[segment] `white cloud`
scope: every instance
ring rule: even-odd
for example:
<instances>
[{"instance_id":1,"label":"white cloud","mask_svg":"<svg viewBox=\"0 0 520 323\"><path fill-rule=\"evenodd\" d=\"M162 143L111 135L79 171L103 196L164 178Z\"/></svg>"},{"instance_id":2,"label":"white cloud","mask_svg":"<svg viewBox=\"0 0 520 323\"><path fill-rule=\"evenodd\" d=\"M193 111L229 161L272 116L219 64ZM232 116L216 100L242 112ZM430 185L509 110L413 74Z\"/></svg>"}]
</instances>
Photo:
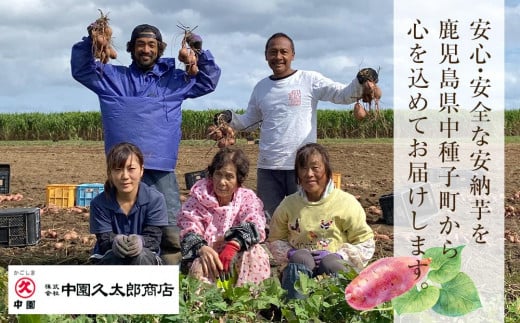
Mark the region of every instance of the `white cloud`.
<instances>
[{"instance_id":1,"label":"white cloud","mask_svg":"<svg viewBox=\"0 0 520 323\"><path fill-rule=\"evenodd\" d=\"M166 52L167 56L176 56L182 32L176 25L180 22L191 27L198 26L196 31L204 37L204 47L211 50L222 69L221 82L214 93L185 103L184 108L230 107L245 108L253 87L259 80L270 73L263 55L265 42L270 35L278 31L286 32L294 39L296 50L295 68L316 70L335 80L348 82L360 66L370 66L381 69L380 84L385 94L384 101L391 107L393 87L393 1L370 0L357 2L340 0L319 1L277 0L248 1L232 0L215 1L205 0L182 2L166 0L109 0L82 1L72 0L19 0L0 2L0 58L3 76L0 80L0 112L9 112L15 107L21 110L37 109L42 111L69 110L75 111L84 107L97 108L98 104L96 96L71 78L69 62L71 46L86 34L86 26L100 15L98 9L108 13L114 32L114 41L119 54L116 64L130 65L130 55L124 50L132 30L137 24L150 23L159 27L168 46ZM518 0L506 0L506 49L519 53L520 4ZM518 95L512 81L519 79L519 55L506 55L507 77L507 106Z\"/></svg>"}]
</instances>

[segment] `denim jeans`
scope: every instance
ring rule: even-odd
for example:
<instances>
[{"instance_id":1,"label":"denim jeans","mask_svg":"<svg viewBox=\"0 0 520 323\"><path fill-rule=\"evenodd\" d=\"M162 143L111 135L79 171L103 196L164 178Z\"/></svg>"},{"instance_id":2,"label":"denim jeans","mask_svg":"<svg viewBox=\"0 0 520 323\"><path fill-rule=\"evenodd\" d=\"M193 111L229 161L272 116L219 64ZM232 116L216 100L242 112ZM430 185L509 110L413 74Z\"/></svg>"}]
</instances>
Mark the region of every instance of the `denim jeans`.
<instances>
[{"instance_id":1,"label":"denim jeans","mask_svg":"<svg viewBox=\"0 0 520 323\"><path fill-rule=\"evenodd\" d=\"M115 255L111 250L109 251L101 258L93 261L93 264L98 265L158 265L163 264L161 260L155 253L151 251L147 248L144 248L142 252L138 255L134 257L128 258L120 258Z\"/></svg>"},{"instance_id":2,"label":"denim jeans","mask_svg":"<svg viewBox=\"0 0 520 323\"><path fill-rule=\"evenodd\" d=\"M142 179L143 182L156 189L164 195L166 202L167 209L168 215L168 221L169 225L177 225L177 214L180 210L181 206L179 189L176 177L175 172L164 171L145 169Z\"/></svg>"},{"instance_id":3,"label":"denim jeans","mask_svg":"<svg viewBox=\"0 0 520 323\"><path fill-rule=\"evenodd\" d=\"M312 277L313 273L304 264L294 263L289 263L282 273L281 285L287 292L286 299L302 299L306 297L296 290L294 286L299 279L300 272L305 274L309 277Z\"/></svg>"},{"instance_id":4,"label":"denim jeans","mask_svg":"<svg viewBox=\"0 0 520 323\"><path fill-rule=\"evenodd\" d=\"M277 170L263 169L257 168L257 194L264 204L264 209L268 215L267 221L269 221L275 210L283 199L287 196L297 191L297 187L295 175L295 170Z\"/></svg>"},{"instance_id":5,"label":"denim jeans","mask_svg":"<svg viewBox=\"0 0 520 323\"><path fill-rule=\"evenodd\" d=\"M302 299L305 297L295 289L294 285L299 279L300 272L305 274L309 277L315 277L322 274L333 275L340 271L346 271L347 268L336 254L332 253L325 256L321 260L317 265L310 251L305 249L299 249L293 254L289 260L290 261L287 267L283 270L281 284L284 289L287 290L287 299Z\"/></svg>"}]
</instances>

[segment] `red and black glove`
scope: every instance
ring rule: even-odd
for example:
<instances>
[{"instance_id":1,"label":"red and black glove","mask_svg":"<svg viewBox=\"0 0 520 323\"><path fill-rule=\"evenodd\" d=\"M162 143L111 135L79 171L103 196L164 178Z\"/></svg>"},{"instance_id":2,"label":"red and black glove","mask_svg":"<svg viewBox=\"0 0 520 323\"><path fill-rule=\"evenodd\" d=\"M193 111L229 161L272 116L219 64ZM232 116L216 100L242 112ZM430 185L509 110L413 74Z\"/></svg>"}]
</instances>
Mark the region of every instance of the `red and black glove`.
<instances>
[{"instance_id":1,"label":"red and black glove","mask_svg":"<svg viewBox=\"0 0 520 323\"><path fill-rule=\"evenodd\" d=\"M223 272L229 272L230 270L230 266L235 256L240 250L240 246L238 242L232 241L228 241L222 251L220 252L219 257L220 260L223 266Z\"/></svg>"}]
</instances>

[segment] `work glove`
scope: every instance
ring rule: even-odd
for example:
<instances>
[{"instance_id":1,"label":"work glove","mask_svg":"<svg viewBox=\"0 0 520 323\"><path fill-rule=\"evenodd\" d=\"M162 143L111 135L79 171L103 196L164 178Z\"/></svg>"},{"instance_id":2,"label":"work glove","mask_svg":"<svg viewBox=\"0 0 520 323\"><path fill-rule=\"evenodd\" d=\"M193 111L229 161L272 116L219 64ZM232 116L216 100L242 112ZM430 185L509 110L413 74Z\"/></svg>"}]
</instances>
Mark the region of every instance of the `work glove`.
<instances>
[{"instance_id":1,"label":"work glove","mask_svg":"<svg viewBox=\"0 0 520 323\"><path fill-rule=\"evenodd\" d=\"M229 273L221 273L219 277L217 278L216 283L217 287L225 290L226 291L230 290L235 284L237 279L237 275L233 275L230 271Z\"/></svg>"},{"instance_id":2,"label":"work glove","mask_svg":"<svg viewBox=\"0 0 520 323\"><path fill-rule=\"evenodd\" d=\"M143 248L143 240L141 236L136 234L132 234L128 236L127 243L128 257L133 257L137 256L142 252Z\"/></svg>"},{"instance_id":3,"label":"work glove","mask_svg":"<svg viewBox=\"0 0 520 323\"><path fill-rule=\"evenodd\" d=\"M87 31L89 36L92 36L92 32L96 26L96 22L95 21L93 22L87 26Z\"/></svg>"},{"instance_id":4,"label":"work glove","mask_svg":"<svg viewBox=\"0 0 520 323\"><path fill-rule=\"evenodd\" d=\"M189 34L186 39L186 41L190 47L198 53L202 50L202 39L200 35L193 33L189 33Z\"/></svg>"},{"instance_id":5,"label":"work glove","mask_svg":"<svg viewBox=\"0 0 520 323\"><path fill-rule=\"evenodd\" d=\"M290 261L292 257L294 254L298 249L293 248L291 249L287 252L287 257L289 261Z\"/></svg>"},{"instance_id":6,"label":"work glove","mask_svg":"<svg viewBox=\"0 0 520 323\"><path fill-rule=\"evenodd\" d=\"M363 68L358 72L357 76L358 82L362 85L362 89L361 98L363 102L370 103L374 101L376 102L376 109L378 109L378 102L381 98L382 93L380 88L377 86L378 78L378 73L374 69L370 68Z\"/></svg>"},{"instance_id":7,"label":"work glove","mask_svg":"<svg viewBox=\"0 0 520 323\"><path fill-rule=\"evenodd\" d=\"M128 256L128 246L127 248L128 237L125 235L119 234L114 237L112 245L112 250L114 254L115 255L120 258L124 258Z\"/></svg>"},{"instance_id":8,"label":"work glove","mask_svg":"<svg viewBox=\"0 0 520 323\"><path fill-rule=\"evenodd\" d=\"M239 252L240 248L239 244L236 242L227 242L224 248L219 254L219 258L223 266L223 272L228 273L226 272L230 272L231 263L238 252Z\"/></svg>"},{"instance_id":9,"label":"work glove","mask_svg":"<svg viewBox=\"0 0 520 323\"><path fill-rule=\"evenodd\" d=\"M220 125L221 122L219 121L223 121L227 123L230 123L232 119L232 112L229 110L224 110L214 115L214 120L213 120L215 125Z\"/></svg>"},{"instance_id":10,"label":"work glove","mask_svg":"<svg viewBox=\"0 0 520 323\"><path fill-rule=\"evenodd\" d=\"M374 69L370 68L362 68L357 74L357 78L360 84L364 84L366 81L370 81L374 83L378 83L378 74Z\"/></svg>"},{"instance_id":11,"label":"work glove","mask_svg":"<svg viewBox=\"0 0 520 323\"><path fill-rule=\"evenodd\" d=\"M319 265L324 257L330 254L332 254L336 256L337 258L342 259L342 256L336 253L332 253L326 250L313 250L315 251L311 251L311 253L314 259L316 265Z\"/></svg>"}]
</instances>

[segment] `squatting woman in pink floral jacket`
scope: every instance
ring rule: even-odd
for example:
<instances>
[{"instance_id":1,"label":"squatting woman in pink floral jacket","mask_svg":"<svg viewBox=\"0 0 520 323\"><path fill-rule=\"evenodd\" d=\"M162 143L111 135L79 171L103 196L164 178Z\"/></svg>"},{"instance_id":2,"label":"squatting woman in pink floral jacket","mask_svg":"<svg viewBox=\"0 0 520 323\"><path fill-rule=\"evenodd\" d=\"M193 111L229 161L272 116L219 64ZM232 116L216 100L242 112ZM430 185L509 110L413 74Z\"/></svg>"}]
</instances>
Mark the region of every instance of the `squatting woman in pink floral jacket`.
<instances>
[{"instance_id":1,"label":"squatting woman in pink floral jacket","mask_svg":"<svg viewBox=\"0 0 520 323\"><path fill-rule=\"evenodd\" d=\"M259 283L270 276L269 255L259 243L265 240L265 227L266 223L262 202L252 190L242 187L249 170L249 161L241 149L227 147L219 151L214 157L208 168L208 177L200 180L192 187L189 198L183 205L178 217L178 225L180 229L181 247L184 263L188 263L189 269L189 274L207 282L214 282L220 277L234 275L237 287L247 282Z\"/></svg>"}]
</instances>

